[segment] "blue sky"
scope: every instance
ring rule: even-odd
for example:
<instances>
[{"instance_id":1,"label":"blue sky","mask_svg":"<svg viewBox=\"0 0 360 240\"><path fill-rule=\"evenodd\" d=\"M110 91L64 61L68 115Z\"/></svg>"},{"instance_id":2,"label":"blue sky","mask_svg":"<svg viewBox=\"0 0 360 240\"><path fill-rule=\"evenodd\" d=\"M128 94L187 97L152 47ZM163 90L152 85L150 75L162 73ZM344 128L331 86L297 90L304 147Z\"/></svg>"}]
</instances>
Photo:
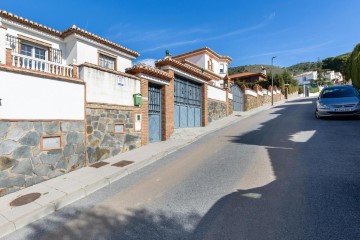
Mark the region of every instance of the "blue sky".
<instances>
[{"instance_id":1,"label":"blue sky","mask_svg":"<svg viewBox=\"0 0 360 240\"><path fill-rule=\"evenodd\" d=\"M228 55L233 59L231 66L255 64L271 64L271 56L277 56L273 65L284 67L301 62L312 61L345 53L352 51L355 45L360 42L360 19L359 15L360 5L360 0L271 0L231 1L223 0L219 1L207 0L198 1L178 0L136 0L113 0L91 1L68 0L56 1L0 0L0 9L10 12L55 29L62 31L75 24L79 27L136 51L142 55L136 60L153 59L159 59L165 56L165 50L169 50L172 56L206 46L211 48L222 55Z\"/></svg>"}]
</instances>

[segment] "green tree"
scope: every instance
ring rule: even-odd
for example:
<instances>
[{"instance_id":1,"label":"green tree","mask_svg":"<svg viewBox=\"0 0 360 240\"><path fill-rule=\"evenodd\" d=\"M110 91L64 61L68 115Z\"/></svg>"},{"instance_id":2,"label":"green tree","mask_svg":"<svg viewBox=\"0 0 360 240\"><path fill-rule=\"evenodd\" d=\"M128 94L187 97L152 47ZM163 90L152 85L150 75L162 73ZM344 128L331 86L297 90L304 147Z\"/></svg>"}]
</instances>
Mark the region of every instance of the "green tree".
<instances>
[{"instance_id":1,"label":"green tree","mask_svg":"<svg viewBox=\"0 0 360 240\"><path fill-rule=\"evenodd\" d=\"M352 80L352 84L357 88L360 89L360 44L357 44L354 49L349 58L347 63L346 74L347 79L351 79Z\"/></svg>"},{"instance_id":2,"label":"green tree","mask_svg":"<svg viewBox=\"0 0 360 240\"><path fill-rule=\"evenodd\" d=\"M341 72L344 76L345 72L346 63L348 59L350 54L343 54L343 55L332 57L327 58L322 61L322 68L325 69L333 70L337 72Z\"/></svg>"}]
</instances>

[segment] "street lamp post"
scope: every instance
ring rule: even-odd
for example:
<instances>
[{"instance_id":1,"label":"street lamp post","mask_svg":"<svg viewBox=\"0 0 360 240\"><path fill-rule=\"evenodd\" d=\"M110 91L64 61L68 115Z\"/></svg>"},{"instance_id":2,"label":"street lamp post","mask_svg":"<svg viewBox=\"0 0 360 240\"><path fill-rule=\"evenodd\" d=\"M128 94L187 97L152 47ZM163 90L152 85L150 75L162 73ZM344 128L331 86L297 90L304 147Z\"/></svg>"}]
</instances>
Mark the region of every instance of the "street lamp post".
<instances>
[{"instance_id":1,"label":"street lamp post","mask_svg":"<svg viewBox=\"0 0 360 240\"><path fill-rule=\"evenodd\" d=\"M273 78L273 61L276 57L277 56L273 56L271 60L272 69L271 73L272 77L272 84L271 82L272 90L272 95L271 93L272 99L272 107L274 104L274 94L273 87L274 89Z\"/></svg>"}]
</instances>

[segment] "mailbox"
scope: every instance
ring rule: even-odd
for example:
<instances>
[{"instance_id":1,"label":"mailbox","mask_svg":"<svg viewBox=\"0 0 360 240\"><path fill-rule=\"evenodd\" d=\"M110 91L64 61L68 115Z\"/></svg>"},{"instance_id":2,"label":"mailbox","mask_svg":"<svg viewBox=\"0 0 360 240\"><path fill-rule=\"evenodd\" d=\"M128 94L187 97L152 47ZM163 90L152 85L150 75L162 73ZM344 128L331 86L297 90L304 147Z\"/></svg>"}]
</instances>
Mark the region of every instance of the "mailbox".
<instances>
[{"instance_id":1,"label":"mailbox","mask_svg":"<svg viewBox=\"0 0 360 240\"><path fill-rule=\"evenodd\" d=\"M134 105L136 106L140 106L142 103L142 95L140 94L135 94L133 95L134 99Z\"/></svg>"}]
</instances>

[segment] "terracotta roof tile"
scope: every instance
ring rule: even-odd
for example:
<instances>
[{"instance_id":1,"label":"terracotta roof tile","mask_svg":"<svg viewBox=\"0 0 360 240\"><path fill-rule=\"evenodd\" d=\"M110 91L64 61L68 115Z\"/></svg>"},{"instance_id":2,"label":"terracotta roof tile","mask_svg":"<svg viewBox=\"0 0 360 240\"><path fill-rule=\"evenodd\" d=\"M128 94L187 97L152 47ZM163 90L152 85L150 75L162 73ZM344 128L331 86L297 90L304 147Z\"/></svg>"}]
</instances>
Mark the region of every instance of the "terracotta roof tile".
<instances>
[{"instance_id":1,"label":"terracotta roof tile","mask_svg":"<svg viewBox=\"0 0 360 240\"><path fill-rule=\"evenodd\" d=\"M149 75L155 77L167 80L171 80L172 78L172 76L166 72L156 68L154 68L145 64L140 64L142 63L133 66L133 67L125 69L126 73L133 74L137 74L141 73Z\"/></svg>"},{"instance_id":2,"label":"terracotta roof tile","mask_svg":"<svg viewBox=\"0 0 360 240\"><path fill-rule=\"evenodd\" d=\"M39 30L50 34L59 37L64 38L74 33L76 33L96 41L100 43L111 47L117 50L119 50L128 54L134 57L136 57L140 56L140 54L134 51L115 43L105 39L101 37L91 33L76 26L75 25L69 28L62 32L45 26L27 19L2 10L0 10L0 17L2 17L10 20Z\"/></svg>"},{"instance_id":3,"label":"terracotta roof tile","mask_svg":"<svg viewBox=\"0 0 360 240\"><path fill-rule=\"evenodd\" d=\"M210 48L208 47L205 47L198 49L185 53L171 57L174 59L183 59L187 57L188 55L192 55L197 53L208 52L212 54L218 58L222 60L228 60L226 61L231 62L232 58L228 56L224 56L220 55Z\"/></svg>"},{"instance_id":4,"label":"terracotta roof tile","mask_svg":"<svg viewBox=\"0 0 360 240\"><path fill-rule=\"evenodd\" d=\"M178 61L171 58L165 58L160 60L159 60L155 63L156 67L160 67L169 65L175 67L188 73L204 80L209 81L214 79L214 76L209 74L204 71L203 71L197 67L191 66Z\"/></svg>"}]
</instances>

